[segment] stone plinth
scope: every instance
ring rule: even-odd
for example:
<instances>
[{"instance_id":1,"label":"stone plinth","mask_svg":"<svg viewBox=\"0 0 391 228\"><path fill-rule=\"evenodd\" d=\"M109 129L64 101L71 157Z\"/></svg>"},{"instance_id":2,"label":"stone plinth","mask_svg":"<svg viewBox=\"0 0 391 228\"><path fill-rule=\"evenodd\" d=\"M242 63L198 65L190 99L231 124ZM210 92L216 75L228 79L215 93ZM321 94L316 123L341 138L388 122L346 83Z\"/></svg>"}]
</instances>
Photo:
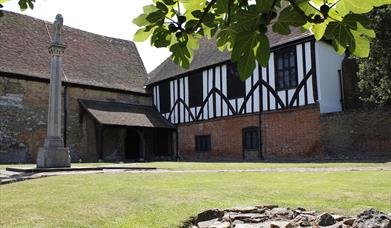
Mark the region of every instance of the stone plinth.
<instances>
[{"instance_id":1,"label":"stone plinth","mask_svg":"<svg viewBox=\"0 0 391 228\"><path fill-rule=\"evenodd\" d=\"M37 168L57 168L70 167L71 163L70 155L69 153L69 149L65 147L52 147L46 148L44 147L39 150L37 157Z\"/></svg>"}]
</instances>

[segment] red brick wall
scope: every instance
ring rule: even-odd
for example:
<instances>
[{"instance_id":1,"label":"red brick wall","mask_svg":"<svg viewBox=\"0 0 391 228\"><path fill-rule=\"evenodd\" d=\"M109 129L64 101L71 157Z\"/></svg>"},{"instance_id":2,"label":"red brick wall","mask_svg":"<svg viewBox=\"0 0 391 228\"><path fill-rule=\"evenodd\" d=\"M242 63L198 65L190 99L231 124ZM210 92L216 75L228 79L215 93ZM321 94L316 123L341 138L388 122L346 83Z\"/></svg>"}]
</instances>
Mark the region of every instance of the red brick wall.
<instances>
[{"instance_id":1,"label":"red brick wall","mask_svg":"<svg viewBox=\"0 0 391 228\"><path fill-rule=\"evenodd\" d=\"M259 119L257 114L253 115L249 115L237 117L229 117L189 124L183 124L178 126L179 148L180 156L186 160L243 160L242 141L242 129L251 126L258 126ZM195 153L195 135L207 135L211 134L211 141L212 151L207 154Z\"/></svg>"},{"instance_id":2,"label":"red brick wall","mask_svg":"<svg viewBox=\"0 0 391 228\"><path fill-rule=\"evenodd\" d=\"M262 131L263 155L266 160L301 160L320 159L323 157L322 148L320 140L320 114L319 107L315 106L300 108L291 110L281 111L262 114Z\"/></svg>"},{"instance_id":3,"label":"red brick wall","mask_svg":"<svg viewBox=\"0 0 391 228\"><path fill-rule=\"evenodd\" d=\"M320 142L320 115L318 106L313 106L287 111L279 111L262 114L262 142L263 146L262 151L263 155L266 160L292 160L315 159L322 158L322 148ZM253 114L233 117L229 117L189 124L183 124L178 126L179 142L179 152L181 157L186 160L243 160L242 133L243 128L254 126L259 126L259 118L258 114ZM203 154L195 152L195 135L211 135L212 152Z\"/></svg>"}]
</instances>

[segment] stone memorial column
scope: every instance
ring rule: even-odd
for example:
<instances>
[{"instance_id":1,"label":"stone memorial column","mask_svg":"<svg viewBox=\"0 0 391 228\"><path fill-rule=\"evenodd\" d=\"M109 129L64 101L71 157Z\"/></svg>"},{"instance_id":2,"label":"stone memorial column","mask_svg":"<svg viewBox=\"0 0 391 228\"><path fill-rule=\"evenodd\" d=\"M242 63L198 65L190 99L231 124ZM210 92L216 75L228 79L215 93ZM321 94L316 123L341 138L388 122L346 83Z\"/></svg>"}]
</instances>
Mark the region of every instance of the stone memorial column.
<instances>
[{"instance_id":1,"label":"stone memorial column","mask_svg":"<svg viewBox=\"0 0 391 228\"><path fill-rule=\"evenodd\" d=\"M51 72L49 98L47 132L47 136L45 140L44 145L39 151L37 157L37 168L57 168L70 167L70 158L69 149L64 147L64 141L61 135L61 93L62 57L66 47L62 41L61 36L61 32L63 24L63 18L59 13L53 25L53 40L49 48L49 52L52 56L51 65Z\"/></svg>"}]
</instances>

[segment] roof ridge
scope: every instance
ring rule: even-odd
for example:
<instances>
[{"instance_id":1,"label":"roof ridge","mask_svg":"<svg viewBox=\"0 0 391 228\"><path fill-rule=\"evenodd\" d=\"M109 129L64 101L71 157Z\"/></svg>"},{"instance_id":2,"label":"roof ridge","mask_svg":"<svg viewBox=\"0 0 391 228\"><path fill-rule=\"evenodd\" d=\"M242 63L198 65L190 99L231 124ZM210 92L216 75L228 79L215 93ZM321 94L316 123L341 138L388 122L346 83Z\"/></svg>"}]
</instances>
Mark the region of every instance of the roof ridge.
<instances>
[{"instance_id":1,"label":"roof ridge","mask_svg":"<svg viewBox=\"0 0 391 228\"><path fill-rule=\"evenodd\" d=\"M101 37L107 39L111 39L115 41L127 43L135 43L131 40L127 40L122 38L112 37L96 33L88 31L78 28L72 27L64 24L63 29L68 29L75 30L88 34ZM32 16L16 12L6 10L2 10L3 12L13 14L17 14L15 15L26 17L37 21L41 21L45 23L46 24L52 25L53 23L49 21Z\"/></svg>"},{"instance_id":2,"label":"roof ridge","mask_svg":"<svg viewBox=\"0 0 391 228\"><path fill-rule=\"evenodd\" d=\"M88 99L78 98L80 99L76 99L80 102L97 102L117 104L132 106L143 107L148 108L152 108L154 107L149 105L135 104L126 102L122 102L117 100L100 100Z\"/></svg>"}]
</instances>

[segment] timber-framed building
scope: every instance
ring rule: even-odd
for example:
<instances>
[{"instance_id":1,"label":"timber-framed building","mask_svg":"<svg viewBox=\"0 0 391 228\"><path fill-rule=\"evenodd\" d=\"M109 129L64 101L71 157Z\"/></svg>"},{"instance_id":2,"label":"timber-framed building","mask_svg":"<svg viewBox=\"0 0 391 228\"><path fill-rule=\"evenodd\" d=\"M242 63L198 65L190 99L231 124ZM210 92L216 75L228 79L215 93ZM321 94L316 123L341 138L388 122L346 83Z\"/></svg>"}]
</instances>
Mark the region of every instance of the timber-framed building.
<instances>
[{"instance_id":1,"label":"timber-framed building","mask_svg":"<svg viewBox=\"0 0 391 228\"><path fill-rule=\"evenodd\" d=\"M324 113L338 112L342 110L340 83L341 64L345 56L337 55L331 45L326 42L316 42L312 34L302 33L295 28L289 36L283 36L273 33L268 34L271 44L271 56L267 67L257 66L252 75L245 81L240 81L235 64L231 63L229 53L218 51L214 40L203 39L189 69L181 69L168 59L149 74L148 88L153 94L155 106L164 117L178 128L180 157L192 160L271 160L275 159L282 160L317 159L323 158L323 150L320 135L320 116Z\"/></svg>"}]
</instances>

